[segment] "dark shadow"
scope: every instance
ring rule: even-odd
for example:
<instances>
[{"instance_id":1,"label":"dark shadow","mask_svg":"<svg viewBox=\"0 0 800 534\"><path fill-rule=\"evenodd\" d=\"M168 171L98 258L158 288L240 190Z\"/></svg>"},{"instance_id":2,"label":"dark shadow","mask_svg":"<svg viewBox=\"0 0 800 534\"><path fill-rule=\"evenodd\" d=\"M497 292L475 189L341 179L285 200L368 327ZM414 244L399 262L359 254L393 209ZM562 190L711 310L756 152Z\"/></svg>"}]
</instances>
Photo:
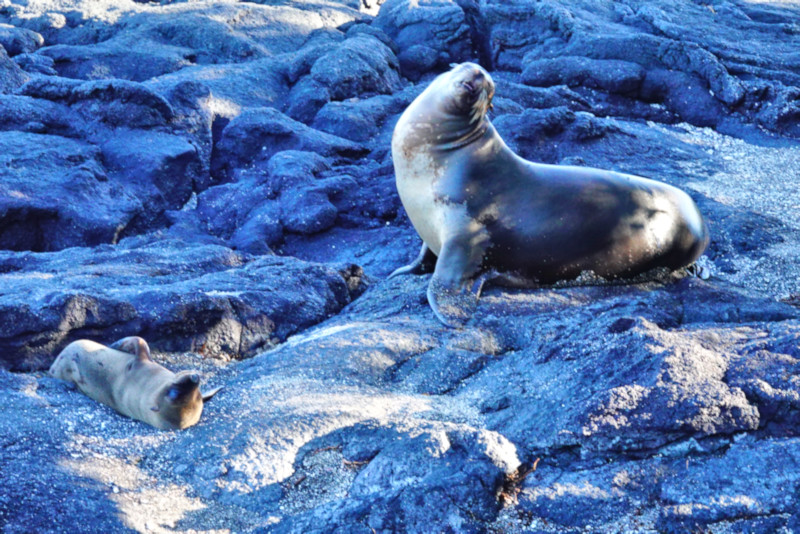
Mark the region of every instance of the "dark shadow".
<instances>
[{"instance_id":1,"label":"dark shadow","mask_svg":"<svg viewBox=\"0 0 800 534\"><path fill-rule=\"evenodd\" d=\"M31 387L40 385L29 377L14 375L0 370L0 404L3 408L0 418L0 528L4 534L30 533L73 532L111 533L134 532L122 520L123 514L116 503L110 498L112 488L98 481L72 473L63 463L72 459L65 450L65 445L72 435L64 421L58 420L52 405L43 403L36 392L31 392Z\"/></svg>"}]
</instances>

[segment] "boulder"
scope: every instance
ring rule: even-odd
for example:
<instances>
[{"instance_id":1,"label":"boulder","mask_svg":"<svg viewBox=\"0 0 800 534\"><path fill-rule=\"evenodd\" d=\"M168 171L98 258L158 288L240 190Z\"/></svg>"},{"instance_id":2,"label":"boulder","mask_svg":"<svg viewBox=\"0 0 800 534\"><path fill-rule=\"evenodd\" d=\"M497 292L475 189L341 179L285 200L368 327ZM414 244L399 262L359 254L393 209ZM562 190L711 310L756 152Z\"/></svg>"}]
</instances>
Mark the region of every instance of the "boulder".
<instances>
[{"instance_id":1,"label":"boulder","mask_svg":"<svg viewBox=\"0 0 800 534\"><path fill-rule=\"evenodd\" d=\"M27 81L29 77L16 63L9 58L4 48L0 45L0 94L12 92Z\"/></svg>"},{"instance_id":2,"label":"boulder","mask_svg":"<svg viewBox=\"0 0 800 534\"><path fill-rule=\"evenodd\" d=\"M332 100L341 100L367 93L392 93L400 88L399 65L391 49L379 39L366 33L356 33L316 60L310 70L311 78L327 88Z\"/></svg>"},{"instance_id":3,"label":"boulder","mask_svg":"<svg viewBox=\"0 0 800 534\"><path fill-rule=\"evenodd\" d=\"M32 53L39 49L44 43L43 37L39 34L33 31L22 28L19 28L9 24L0 24L0 44L6 51L9 56L13 57L22 54L27 54Z\"/></svg>"},{"instance_id":4,"label":"boulder","mask_svg":"<svg viewBox=\"0 0 800 534\"><path fill-rule=\"evenodd\" d=\"M96 249L75 248L55 253L21 257L12 253L3 253L1 270L5 289L0 302L3 320L0 329L4 368L15 370L47 369L63 346L75 339L87 337L110 343L128 335L140 335L149 340L156 350L197 351L211 358L230 359L250 356L335 313L352 299L346 279L334 269L287 258L268 256L254 259L218 245L188 245L180 240L151 238L127 240L115 247L109 246Z\"/></svg>"},{"instance_id":5,"label":"boulder","mask_svg":"<svg viewBox=\"0 0 800 534\"><path fill-rule=\"evenodd\" d=\"M91 46L59 44L43 48L39 53L53 60L55 69L60 76L85 80L98 80L119 79L140 82L178 70L192 63L186 58L192 54L189 50L166 46L139 38L127 39L111 39Z\"/></svg>"},{"instance_id":6,"label":"boulder","mask_svg":"<svg viewBox=\"0 0 800 534\"><path fill-rule=\"evenodd\" d=\"M126 234L158 225L157 220L163 216L165 211L179 209L189 201L193 192L201 190L201 186L205 184L208 167L201 159L196 146L182 137L158 132L129 131L109 138L100 148L103 164L114 181L125 184L126 188L141 198L144 210L133 223L134 227L127 230Z\"/></svg>"},{"instance_id":7,"label":"boulder","mask_svg":"<svg viewBox=\"0 0 800 534\"><path fill-rule=\"evenodd\" d=\"M84 82L71 90L68 101L72 107L89 118L100 121L111 126L123 126L133 128L146 128L165 125L174 117L174 112L170 104L160 95L142 84L120 80Z\"/></svg>"},{"instance_id":8,"label":"boulder","mask_svg":"<svg viewBox=\"0 0 800 534\"><path fill-rule=\"evenodd\" d=\"M52 58L39 54L34 54L24 53L13 57L13 61L24 71L29 74L42 74L50 76L55 76L58 74L54 67L55 63Z\"/></svg>"},{"instance_id":9,"label":"boulder","mask_svg":"<svg viewBox=\"0 0 800 534\"><path fill-rule=\"evenodd\" d=\"M593 60L580 57L571 57L567 56L552 59L532 61L527 63L522 74L522 79L525 83L536 86L550 86L557 85L578 86L600 89L613 93L626 94L637 94L645 74L644 69L635 63L617 60Z\"/></svg>"},{"instance_id":10,"label":"boulder","mask_svg":"<svg viewBox=\"0 0 800 534\"><path fill-rule=\"evenodd\" d=\"M234 169L251 165L260 161L266 162L276 153L287 150L300 150L317 152L325 156L333 156L343 158L354 158L364 155L368 150L359 144L315 130L286 116L273 108L254 108L244 112L229 123L223 131L211 164L212 175L221 180L230 180Z\"/></svg>"},{"instance_id":11,"label":"boulder","mask_svg":"<svg viewBox=\"0 0 800 534\"><path fill-rule=\"evenodd\" d=\"M87 124L81 115L63 104L21 95L0 95L0 130L56 135L71 138L80 138L87 134Z\"/></svg>"},{"instance_id":12,"label":"boulder","mask_svg":"<svg viewBox=\"0 0 800 534\"><path fill-rule=\"evenodd\" d=\"M292 87L291 91L288 96L288 102L286 114L293 119L305 123L311 123L314 119L316 115L331 99L331 95L327 86L315 80L310 76L304 78Z\"/></svg>"},{"instance_id":13,"label":"boulder","mask_svg":"<svg viewBox=\"0 0 800 534\"><path fill-rule=\"evenodd\" d=\"M399 50L398 57L401 73L410 80L417 81L427 72L445 70L449 64L462 62L477 57L467 14L462 6L476 3L451 0L389 0L383 4L373 24L388 35L396 44Z\"/></svg>"},{"instance_id":14,"label":"boulder","mask_svg":"<svg viewBox=\"0 0 800 534\"><path fill-rule=\"evenodd\" d=\"M192 65L183 68L179 71L167 74L148 80L146 85L162 95L172 91L175 86L186 83L201 83L210 90L212 97L208 104L209 111L216 117L221 117L229 120L236 116L243 108L260 107L281 107L290 89L285 75L286 67L282 60L271 57L241 63Z\"/></svg>"},{"instance_id":15,"label":"boulder","mask_svg":"<svg viewBox=\"0 0 800 534\"><path fill-rule=\"evenodd\" d=\"M291 66L289 74L290 79L300 79L294 85L288 97L287 115L302 122L311 123L318 111L330 101L338 101L377 94L390 94L400 89L399 65L388 37L379 30L359 23L348 30L346 39L342 40L326 36L324 44L315 44L322 39L316 39L313 44L300 51Z\"/></svg>"},{"instance_id":16,"label":"boulder","mask_svg":"<svg viewBox=\"0 0 800 534\"><path fill-rule=\"evenodd\" d=\"M1 185L0 206L0 249L44 251L51 251L79 245L94 245L113 242L132 219L144 209L142 202L132 191L109 179L102 163L101 153L96 147L80 141L52 135L6 131L0 133L0 142L3 165L16 171L8 174Z\"/></svg>"},{"instance_id":17,"label":"boulder","mask_svg":"<svg viewBox=\"0 0 800 534\"><path fill-rule=\"evenodd\" d=\"M384 123L390 115L402 112L403 106L398 104L397 100L388 96L381 95L366 99L357 99L341 102L329 102L314 116L313 127L322 131L357 142L368 142L379 134Z\"/></svg>"},{"instance_id":18,"label":"boulder","mask_svg":"<svg viewBox=\"0 0 800 534\"><path fill-rule=\"evenodd\" d=\"M153 128L166 125L174 118L175 113L170 104L163 96L143 84L122 80L106 80L82 82L68 78L52 77L36 77L19 89L19 93L23 95L50 100L66 104L84 116L85 120L98 122L111 127L144 128Z\"/></svg>"}]
</instances>

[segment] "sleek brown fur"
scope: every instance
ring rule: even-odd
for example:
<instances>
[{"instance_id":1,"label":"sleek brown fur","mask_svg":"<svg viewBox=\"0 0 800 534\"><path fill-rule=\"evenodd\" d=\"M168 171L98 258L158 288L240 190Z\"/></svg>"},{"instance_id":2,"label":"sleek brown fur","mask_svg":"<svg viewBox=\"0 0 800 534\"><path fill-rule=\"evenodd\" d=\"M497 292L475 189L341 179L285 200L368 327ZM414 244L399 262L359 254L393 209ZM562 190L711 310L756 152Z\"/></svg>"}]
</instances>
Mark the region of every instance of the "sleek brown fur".
<instances>
[{"instance_id":1,"label":"sleek brown fur","mask_svg":"<svg viewBox=\"0 0 800 534\"><path fill-rule=\"evenodd\" d=\"M202 413L203 403L215 395L221 388L217 388L203 396L200 391L198 374L189 371L174 373L151 360L149 348L145 340L139 337L126 337L108 347L89 340L79 340L69 344L59 355L48 371L52 376L75 384L79 390L88 396L113 408L123 415L145 422L159 429L184 429L197 423Z\"/></svg>"}]
</instances>

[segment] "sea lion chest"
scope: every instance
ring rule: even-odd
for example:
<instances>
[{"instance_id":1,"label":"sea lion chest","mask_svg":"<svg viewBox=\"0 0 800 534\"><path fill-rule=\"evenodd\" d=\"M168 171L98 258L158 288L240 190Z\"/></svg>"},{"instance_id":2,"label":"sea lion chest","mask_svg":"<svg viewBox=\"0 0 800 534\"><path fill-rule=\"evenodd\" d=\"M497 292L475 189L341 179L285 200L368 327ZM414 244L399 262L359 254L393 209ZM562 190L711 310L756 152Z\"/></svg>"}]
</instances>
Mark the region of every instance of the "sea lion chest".
<instances>
[{"instance_id":1,"label":"sea lion chest","mask_svg":"<svg viewBox=\"0 0 800 534\"><path fill-rule=\"evenodd\" d=\"M480 232L475 216L484 210L487 197L481 190L480 178L483 173L480 154L495 152L494 133L493 128L481 128L477 135L464 144L448 142L422 125L411 123L407 124L400 118L393 137L392 148L398 193L413 226L430 250L438 256L443 243L456 232L463 232L465 223L471 231Z\"/></svg>"},{"instance_id":2,"label":"sea lion chest","mask_svg":"<svg viewBox=\"0 0 800 534\"><path fill-rule=\"evenodd\" d=\"M434 254L438 255L442 244L443 206L435 187L440 184L447 170L443 160L435 155L435 148L429 144L409 144L406 135L398 135L397 129L391 145L395 167L397 189L402 203L416 231Z\"/></svg>"}]
</instances>

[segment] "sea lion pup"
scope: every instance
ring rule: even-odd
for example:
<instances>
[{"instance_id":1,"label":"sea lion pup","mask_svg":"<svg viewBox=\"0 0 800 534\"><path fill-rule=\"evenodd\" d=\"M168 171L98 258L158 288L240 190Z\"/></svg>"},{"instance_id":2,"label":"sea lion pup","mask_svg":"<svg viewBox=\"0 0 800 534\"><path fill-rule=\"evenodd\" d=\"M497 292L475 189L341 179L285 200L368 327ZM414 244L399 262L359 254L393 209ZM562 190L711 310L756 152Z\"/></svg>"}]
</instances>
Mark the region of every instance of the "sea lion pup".
<instances>
[{"instance_id":1,"label":"sea lion pup","mask_svg":"<svg viewBox=\"0 0 800 534\"><path fill-rule=\"evenodd\" d=\"M197 423L201 415L204 402L209 400L222 388L217 388L204 395L200 393L198 375L188 370L176 374L151 360L148 343L140 337L126 337L108 347L89 340L78 340L68 345L58 356L48 371L51 376L73 383L86 395L113 408L123 415L145 422L159 429L184 429Z\"/></svg>"},{"instance_id":2,"label":"sea lion pup","mask_svg":"<svg viewBox=\"0 0 800 534\"><path fill-rule=\"evenodd\" d=\"M458 326L471 315L484 282L490 280L515 287L527 287L573 279L588 271L607 279L628 278L657 269L674 270L690 265L705 251L709 238L707 227L695 203L686 193L667 184L635 176L591 168L537 164L517 156L506 145L487 117L495 89L491 76L477 64L463 63L440 75L405 110L393 131L392 150L398 193L414 227L424 242L416 261L389 276L433 271L427 294L432 309L443 324Z\"/></svg>"}]
</instances>

